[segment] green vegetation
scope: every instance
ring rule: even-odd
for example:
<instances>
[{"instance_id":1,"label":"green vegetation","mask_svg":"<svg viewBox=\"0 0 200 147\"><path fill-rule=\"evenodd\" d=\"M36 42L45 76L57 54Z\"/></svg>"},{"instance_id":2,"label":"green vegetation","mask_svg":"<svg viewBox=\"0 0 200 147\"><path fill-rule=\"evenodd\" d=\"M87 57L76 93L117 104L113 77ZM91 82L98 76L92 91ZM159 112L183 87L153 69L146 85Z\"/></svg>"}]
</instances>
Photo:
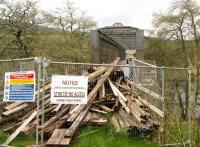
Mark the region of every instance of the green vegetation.
<instances>
[{"instance_id":1,"label":"green vegetation","mask_svg":"<svg viewBox=\"0 0 200 147\"><path fill-rule=\"evenodd\" d=\"M35 144L35 140L31 135L30 137L24 136L21 135L20 137L20 135L9 145L19 147L24 147L28 145L32 145ZM0 144L1 144L10 136L8 134L0 132Z\"/></svg>"},{"instance_id":2,"label":"green vegetation","mask_svg":"<svg viewBox=\"0 0 200 147\"><path fill-rule=\"evenodd\" d=\"M63 7L58 9L54 11L49 12L40 10L37 6L37 1L28 0L20 1L15 1L11 2L8 0L3 0L0 5L0 54L1 58L21 58L33 56L45 56L51 59L59 61L87 62L88 62L90 54L88 31L96 26L96 22L91 17L87 16L86 12L74 6L73 2L66 1L66 3Z\"/></svg>"},{"instance_id":3,"label":"green vegetation","mask_svg":"<svg viewBox=\"0 0 200 147\"><path fill-rule=\"evenodd\" d=\"M113 128L108 126L102 127L93 127L89 126L80 129L79 132L73 140L71 146L74 147L157 147L157 145L147 140L144 140L140 138L135 138L127 136L128 135L124 132L120 133L116 133ZM28 137L26 136L20 136L20 135L10 144L17 147L22 147L35 144L35 140L33 136ZM7 139L8 135L4 133L0 133L0 144L4 142Z\"/></svg>"},{"instance_id":4,"label":"green vegetation","mask_svg":"<svg viewBox=\"0 0 200 147\"><path fill-rule=\"evenodd\" d=\"M73 141L72 146L73 147L84 147L82 146L89 147L151 147L156 147L157 145L150 142L151 141L144 140L140 138L136 138L128 137L126 133L125 132L117 133L116 133L114 129L108 126L109 127L97 128L99 127L93 128L95 127L90 127L82 128L77 136L80 139L74 139L77 141Z\"/></svg>"}]
</instances>

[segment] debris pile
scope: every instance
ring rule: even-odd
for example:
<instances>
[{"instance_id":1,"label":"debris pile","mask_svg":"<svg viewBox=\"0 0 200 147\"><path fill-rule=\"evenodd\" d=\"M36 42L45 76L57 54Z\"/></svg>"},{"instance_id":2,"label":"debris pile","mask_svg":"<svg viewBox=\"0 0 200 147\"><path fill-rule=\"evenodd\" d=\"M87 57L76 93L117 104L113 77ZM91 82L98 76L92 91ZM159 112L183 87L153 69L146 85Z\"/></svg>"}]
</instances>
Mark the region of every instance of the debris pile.
<instances>
[{"instance_id":1,"label":"debris pile","mask_svg":"<svg viewBox=\"0 0 200 147\"><path fill-rule=\"evenodd\" d=\"M50 104L51 79L47 80L44 88L40 89L40 91L36 91L36 95L41 94L45 89L44 104L44 111L46 118L43 127L46 138L46 146L65 146L70 144L72 138L79 127L86 124L97 125L105 125L108 123L107 114L112 114L111 121L117 132L120 132L123 128L127 128L128 133L133 136L143 135L147 135L155 131L159 128L159 122L154 119L151 115L152 111L163 117L162 111L140 97L138 93L133 90L134 87L149 93L150 95L154 94L125 77L121 68L116 66L105 66L88 70L88 72L83 74L88 75L88 85L89 89L88 94L88 102L84 105L62 105L64 104L56 105ZM37 113L36 103L5 103L1 102L0 105L0 123L2 131L8 131L15 130L13 134L9 137L3 145L8 145L20 132L28 135L35 131L37 123L36 117ZM112 64L117 65L120 58L116 58ZM40 110L42 104L40 102ZM41 116L41 111L39 113Z\"/></svg>"}]
</instances>

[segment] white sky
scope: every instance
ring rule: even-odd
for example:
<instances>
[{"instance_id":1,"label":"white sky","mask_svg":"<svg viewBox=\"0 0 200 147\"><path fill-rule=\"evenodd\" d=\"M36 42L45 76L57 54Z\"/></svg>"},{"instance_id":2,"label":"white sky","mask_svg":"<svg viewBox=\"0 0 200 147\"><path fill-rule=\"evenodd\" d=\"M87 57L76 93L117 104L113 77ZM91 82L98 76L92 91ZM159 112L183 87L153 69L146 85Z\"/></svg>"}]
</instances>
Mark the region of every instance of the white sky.
<instances>
[{"instance_id":1,"label":"white sky","mask_svg":"<svg viewBox=\"0 0 200 147\"><path fill-rule=\"evenodd\" d=\"M115 22L120 22L127 26L131 26L143 29L145 30L152 29L152 16L153 12L158 12L167 10L170 4L174 0L72 0L70 1L74 2L76 7L78 7L83 10L86 10L88 15L94 18L94 20L98 22L98 27L110 26ZM44 10L54 11L57 8L65 6L66 0L36 0L39 1L39 7ZM196 1L200 2L200 0Z\"/></svg>"},{"instance_id":2,"label":"white sky","mask_svg":"<svg viewBox=\"0 0 200 147\"><path fill-rule=\"evenodd\" d=\"M136 27L143 29L151 29L152 27L152 16L153 12L157 12L166 10L167 9L169 5L173 0L72 0L75 4L75 6L87 11L87 14L95 19L98 23L98 27L110 26L115 22L122 22L124 25ZM65 0L39 0L40 2L39 4L42 9L47 10L53 10L57 8L57 7L61 7L65 4Z\"/></svg>"}]
</instances>

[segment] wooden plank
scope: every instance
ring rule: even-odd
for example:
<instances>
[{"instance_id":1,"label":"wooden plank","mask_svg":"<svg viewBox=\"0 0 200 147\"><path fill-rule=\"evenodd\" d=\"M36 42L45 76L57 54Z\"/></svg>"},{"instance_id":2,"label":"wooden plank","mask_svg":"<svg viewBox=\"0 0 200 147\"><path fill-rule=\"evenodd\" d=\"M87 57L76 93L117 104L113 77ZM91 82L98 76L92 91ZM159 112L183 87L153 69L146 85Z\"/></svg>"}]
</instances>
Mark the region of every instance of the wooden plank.
<instances>
[{"instance_id":1,"label":"wooden plank","mask_svg":"<svg viewBox=\"0 0 200 147\"><path fill-rule=\"evenodd\" d=\"M134 126L138 127L138 124L135 120L130 114L126 113L126 111L125 111L121 108L119 111L119 115L121 116L127 127L134 127Z\"/></svg>"},{"instance_id":2,"label":"wooden plank","mask_svg":"<svg viewBox=\"0 0 200 147\"><path fill-rule=\"evenodd\" d=\"M20 125L24 122L22 121L17 123L15 122L13 123L8 125L3 131L4 132L14 128L15 127Z\"/></svg>"},{"instance_id":3,"label":"wooden plank","mask_svg":"<svg viewBox=\"0 0 200 147\"><path fill-rule=\"evenodd\" d=\"M54 130L59 128L65 123L68 118L69 118L70 114L69 115L70 111L71 111L78 106L74 105L71 105L70 108L69 113L68 113L64 115L60 118L59 119L58 121L57 121L49 127L45 128L44 131L48 133L52 133Z\"/></svg>"},{"instance_id":4,"label":"wooden plank","mask_svg":"<svg viewBox=\"0 0 200 147\"><path fill-rule=\"evenodd\" d=\"M115 102L114 106L113 104L112 110L115 111L119 108L119 101L116 97Z\"/></svg>"},{"instance_id":5,"label":"wooden plank","mask_svg":"<svg viewBox=\"0 0 200 147\"><path fill-rule=\"evenodd\" d=\"M83 121L84 122L86 122L94 118L92 118L93 114L92 116L93 112L88 112L86 116ZM96 114L96 113L95 112L95 114Z\"/></svg>"},{"instance_id":6,"label":"wooden plank","mask_svg":"<svg viewBox=\"0 0 200 147\"><path fill-rule=\"evenodd\" d=\"M27 135L28 135L32 132L33 132L36 126L37 122L37 120L34 120L33 122L29 124L20 131L24 133Z\"/></svg>"},{"instance_id":7,"label":"wooden plank","mask_svg":"<svg viewBox=\"0 0 200 147\"><path fill-rule=\"evenodd\" d=\"M99 99L96 100L92 103L96 104L106 102L106 100L104 99L97 100Z\"/></svg>"},{"instance_id":8,"label":"wooden plank","mask_svg":"<svg viewBox=\"0 0 200 147\"><path fill-rule=\"evenodd\" d=\"M61 141L64 137L64 131L62 131L66 129L55 129L53 133L49 139L46 144L47 147L50 146L59 146Z\"/></svg>"},{"instance_id":9,"label":"wooden plank","mask_svg":"<svg viewBox=\"0 0 200 147\"><path fill-rule=\"evenodd\" d=\"M51 83L48 84L44 86L46 87L44 89L45 91L51 88ZM41 88L40 91L38 89L35 93L35 95L39 95L38 94L43 92L43 88Z\"/></svg>"},{"instance_id":10,"label":"wooden plank","mask_svg":"<svg viewBox=\"0 0 200 147\"><path fill-rule=\"evenodd\" d=\"M100 117L102 116L97 114L97 113L92 112L88 112L86 116L83 121L83 123L88 123L100 125L105 124L109 121L105 118L103 117Z\"/></svg>"},{"instance_id":11,"label":"wooden plank","mask_svg":"<svg viewBox=\"0 0 200 147\"><path fill-rule=\"evenodd\" d=\"M56 108L51 112L57 112L62 106L62 104L57 105Z\"/></svg>"},{"instance_id":12,"label":"wooden plank","mask_svg":"<svg viewBox=\"0 0 200 147\"><path fill-rule=\"evenodd\" d=\"M71 115L67 121L72 122L75 120L78 115L83 109L89 105L89 103L92 103L96 97L96 95L98 91L107 79L115 67L113 66L111 67L108 68L108 69L100 79L95 86L91 92L89 93L88 98L88 104L84 105L79 105L74 109L73 114L74 115ZM114 61L113 64L114 65L118 63L120 59L118 56Z\"/></svg>"},{"instance_id":13,"label":"wooden plank","mask_svg":"<svg viewBox=\"0 0 200 147\"><path fill-rule=\"evenodd\" d=\"M120 96L123 101L126 102L127 102L127 99L119 90L111 81L112 80L108 79L109 83L111 83L112 87L111 87L115 92L114 91L115 96Z\"/></svg>"},{"instance_id":14,"label":"wooden plank","mask_svg":"<svg viewBox=\"0 0 200 147\"><path fill-rule=\"evenodd\" d=\"M79 109L78 114L79 114L75 121L73 123L70 127L65 133L65 137L72 137L74 134L76 130L79 126L81 122L89 110L92 104L92 103L96 97L96 95L97 91L101 88L102 84L106 81L111 73L115 67L113 66L111 67L109 67L102 77L98 81L96 85L90 93L89 92L88 99L88 104L87 104L81 109ZM113 64L117 64L119 62L120 58L118 57L114 60ZM83 112L82 110L85 108L85 109Z\"/></svg>"},{"instance_id":15,"label":"wooden plank","mask_svg":"<svg viewBox=\"0 0 200 147\"><path fill-rule=\"evenodd\" d=\"M22 104L24 102L17 102L10 104L11 105L7 105L5 108L4 106L4 109L9 110L14 108Z\"/></svg>"},{"instance_id":16,"label":"wooden plank","mask_svg":"<svg viewBox=\"0 0 200 147\"><path fill-rule=\"evenodd\" d=\"M107 112L113 112L113 110L108 107L107 107L103 105L97 105L97 106Z\"/></svg>"},{"instance_id":17,"label":"wooden plank","mask_svg":"<svg viewBox=\"0 0 200 147\"><path fill-rule=\"evenodd\" d=\"M32 111L29 111L27 114L20 118L20 120L23 120L29 117L32 113L38 109L36 108L36 104L34 104L35 105L35 108L32 109ZM44 105L46 107L50 103L50 99L48 99L44 101ZM51 96L48 94L47 96ZM41 111L40 111L40 115L41 115ZM40 104L40 107L41 107L41 104ZM45 97L46 97L46 96ZM32 104L33 105L33 104Z\"/></svg>"},{"instance_id":18,"label":"wooden plank","mask_svg":"<svg viewBox=\"0 0 200 147\"><path fill-rule=\"evenodd\" d=\"M111 120L113 125L114 125L114 126L116 130L116 132L120 132L121 130L120 124L119 123L115 115L113 115Z\"/></svg>"},{"instance_id":19,"label":"wooden plank","mask_svg":"<svg viewBox=\"0 0 200 147\"><path fill-rule=\"evenodd\" d=\"M29 106L27 103L25 103L23 104L18 106L13 109L3 112L2 114L6 116L17 112Z\"/></svg>"},{"instance_id":20,"label":"wooden plank","mask_svg":"<svg viewBox=\"0 0 200 147\"><path fill-rule=\"evenodd\" d=\"M50 118L52 119L50 119L44 123L43 127L45 128L46 127L58 119L65 113L70 109L70 105L69 105L64 108L58 113L52 117Z\"/></svg>"},{"instance_id":21,"label":"wooden plank","mask_svg":"<svg viewBox=\"0 0 200 147\"><path fill-rule=\"evenodd\" d=\"M20 131L24 133L27 135L29 135L33 130L34 132L35 126L36 128L37 121L36 120L34 121L25 127L23 127L25 128ZM49 112L57 106L55 105L52 106L44 110L44 113L48 113ZM43 114L42 113L42 111L40 111L39 115Z\"/></svg>"},{"instance_id":22,"label":"wooden plank","mask_svg":"<svg viewBox=\"0 0 200 147\"><path fill-rule=\"evenodd\" d=\"M0 119L0 123L2 124L3 123L7 123L11 121L12 121L17 118L20 119L25 115L28 114L26 113L34 109L34 106L30 105L30 106L25 109L26 110L21 110L20 113L14 113L11 115L8 116L10 117L3 117L2 115L3 119Z\"/></svg>"},{"instance_id":23,"label":"wooden plank","mask_svg":"<svg viewBox=\"0 0 200 147\"><path fill-rule=\"evenodd\" d=\"M139 97L138 98L139 100L153 111L159 115L159 116L163 118L164 116L164 112L159 109L158 108L154 106L150 103L143 99Z\"/></svg>"},{"instance_id":24,"label":"wooden plank","mask_svg":"<svg viewBox=\"0 0 200 147\"><path fill-rule=\"evenodd\" d=\"M102 97L104 98L106 94L105 85L103 82L102 89Z\"/></svg>"},{"instance_id":25,"label":"wooden plank","mask_svg":"<svg viewBox=\"0 0 200 147\"><path fill-rule=\"evenodd\" d=\"M1 145L5 146L8 146L13 140L20 132L23 128L31 122L36 115L37 113L37 111L34 111L30 117L24 121L22 125L17 129L16 130L13 134L9 136L9 138Z\"/></svg>"},{"instance_id":26,"label":"wooden plank","mask_svg":"<svg viewBox=\"0 0 200 147\"><path fill-rule=\"evenodd\" d=\"M148 122L156 129L158 129L160 127L160 123L156 121L151 118L148 118Z\"/></svg>"},{"instance_id":27,"label":"wooden plank","mask_svg":"<svg viewBox=\"0 0 200 147\"><path fill-rule=\"evenodd\" d=\"M126 104L120 96L121 95L116 95L116 96L121 104L127 112L128 113L130 113L131 112L127 105ZM116 94L116 89L115 89L113 84L109 79L109 83L111 88L114 94L115 92Z\"/></svg>"},{"instance_id":28,"label":"wooden plank","mask_svg":"<svg viewBox=\"0 0 200 147\"><path fill-rule=\"evenodd\" d=\"M132 116L134 116L137 120L138 122L142 123L146 123L146 120L143 119L146 118L146 115L141 113L139 110L139 107L133 103L131 105L131 112Z\"/></svg>"},{"instance_id":29,"label":"wooden plank","mask_svg":"<svg viewBox=\"0 0 200 147\"><path fill-rule=\"evenodd\" d=\"M106 111L99 110L94 108L90 108L90 111L96 112L104 114L108 114L107 113Z\"/></svg>"},{"instance_id":30,"label":"wooden plank","mask_svg":"<svg viewBox=\"0 0 200 147\"><path fill-rule=\"evenodd\" d=\"M99 91L99 98L105 98L105 85L103 84Z\"/></svg>"},{"instance_id":31,"label":"wooden plank","mask_svg":"<svg viewBox=\"0 0 200 147\"><path fill-rule=\"evenodd\" d=\"M125 123L119 115L120 114L116 114L116 118L117 118L119 123L122 128L125 128L126 127Z\"/></svg>"},{"instance_id":32,"label":"wooden plank","mask_svg":"<svg viewBox=\"0 0 200 147\"><path fill-rule=\"evenodd\" d=\"M162 96L144 87L128 79L126 79L126 81L138 89L139 89L144 92L157 99L160 100L162 99Z\"/></svg>"},{"instance_id":33,"label":"wooden plank","mask_svg":"<svg viewBox=\"0 0 200 147\"><path fill-rule=\"evenodd\" d=\"M89 105L85 110L81 112L73 123L70 127L71 128L67 129L64 136L67 138L70 137L71 138L75 132L75 131L78 127L81 122L87 113L90 108ZM91 105L93 104L88 104Z\"/></svg>"},{"instance_id":34,"label":"wooden plank","mask_svg":"<svg viewBox=\"0 0 200 147\"><path fill-rule=\"evenodd\" d=\"M122 85L118 83L114 82L115 85L120 87L128 91L132 91L132 89L131 88L124 85Z\"/></svg>"},{"instance_id":35,"label":"wooden plank","mask_svg":"<svg viewBox=\"0 0 200 147\"><path fill-rule=\"evenodd\" d=\"M89 74L88 79L88 81L92 81L91 80L96 78L103 74L105 72L107 72L105 71L109 68L108 67L102 66L98 68L97 71L93 72L94 73Z\"/></svg>"},{"instance_id":36,"label":"wooden plank","mask_svg":"<svg viewBox=\"0 0 200 147\"><path fill-rule=\"evenodd\" d=\"M98 119L92 119L88 121L87 122L87 123L94 124L103 125L107 123L108 121L108 120L104 118L100 118Z\"/></svg>"},{"instance_id":37,"label":"wooden plank","mask_svg":"<svg viewBox=\"0 0 200 147\"><path fill-rule=\"evenodd\" d=\"M141 108L147 107L145 105L140 102L137 98L132 99L134 100L137 105Z\"/></svg>"},{"instance_id":38,"label":"wooden plank","mask_svg":"<svg viewBox=\"0 0 200 147\"><path fill-rule=\"evenodd\" d=\"M121 98L122 97L117 97L119 101L126 111L128 113L130 113L130 110L126 104Z\"/></svg>"}]
</instances>

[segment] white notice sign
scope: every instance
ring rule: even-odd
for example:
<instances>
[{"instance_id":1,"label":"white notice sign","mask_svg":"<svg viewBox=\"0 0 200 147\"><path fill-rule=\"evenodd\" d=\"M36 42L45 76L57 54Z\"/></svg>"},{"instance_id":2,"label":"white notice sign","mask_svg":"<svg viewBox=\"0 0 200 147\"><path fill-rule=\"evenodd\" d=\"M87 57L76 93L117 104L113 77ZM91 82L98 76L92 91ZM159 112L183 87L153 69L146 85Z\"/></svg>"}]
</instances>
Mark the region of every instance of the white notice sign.
<instances>
[{"instance_id":1,"label":"white notice sign","mask_svg":"<svg viewBox=\"0 0 200 147\"><path fill-rule=\"evenodd\" d=\"M54 75L52 76L51 91L51 104L87 104L87 99L88 81L88 77L82 76L72 76L58 75Z\"/></svg>"}]
</instances>

